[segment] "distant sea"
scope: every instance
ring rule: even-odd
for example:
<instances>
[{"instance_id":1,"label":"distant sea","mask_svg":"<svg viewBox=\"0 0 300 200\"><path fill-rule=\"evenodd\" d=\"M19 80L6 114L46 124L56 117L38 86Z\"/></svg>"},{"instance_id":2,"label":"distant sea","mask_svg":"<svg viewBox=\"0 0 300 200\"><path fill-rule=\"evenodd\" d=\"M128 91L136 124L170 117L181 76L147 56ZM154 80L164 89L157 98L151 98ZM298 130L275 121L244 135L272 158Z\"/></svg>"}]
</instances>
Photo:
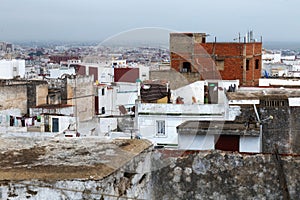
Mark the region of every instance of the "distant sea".
<instances>
[{"instance_id":1,"label":"distant sea","mask_svg":"<svg viewBox=\"0 0 300 200\"><path fill-rule=\"evenodd\" d=\"M299 52L300 52L300 42L276 42L272 41L274 42L268 41L269 42L265 41L267 42L263 42L263 48L271 50L293 50Z\"/></svg>"}]
</instances>

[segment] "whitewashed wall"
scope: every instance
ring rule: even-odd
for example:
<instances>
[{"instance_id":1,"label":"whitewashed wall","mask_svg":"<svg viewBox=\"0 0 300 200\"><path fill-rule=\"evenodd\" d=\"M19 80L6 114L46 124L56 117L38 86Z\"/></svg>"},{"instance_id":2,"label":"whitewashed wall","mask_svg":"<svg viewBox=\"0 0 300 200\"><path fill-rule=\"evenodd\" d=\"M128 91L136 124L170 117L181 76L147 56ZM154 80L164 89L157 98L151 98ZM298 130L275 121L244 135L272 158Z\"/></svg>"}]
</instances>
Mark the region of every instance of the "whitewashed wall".
<instances>
[{"instance_id":1,"label":"whitewashed wall","mask_svg":"<svg viewBox=\"0 0 300 200\"><path fill-rule=\"evenodd\" d=\"M290 86L300 86L300 80L296 79L274 79L266 78L262 78L260 79L259 80L259 86L267 86L276 85L285 86L283 85Z\"/></svg>"},{"instance_id":2,"label":"whitewashed wall","mask_svg":"<svg viewBox=\"0 0 300 200\"><path fill-rule=\"evenodd\" d=\"M186 134L180 134L178 137L178 148L184 150L213 150L215 147L215 136L213 135L200 135L190 134L184 135Z\"/></svg>"},{"instance_id":3,"label":"whitewashed wall","mask_svg":"<svg viewBox=\"0 0 300 200\"><path fill-rule=\"evenodd\" d=\"M100 128L100 132L103 134L108 133L116 129L117 129L117 118L99 118Z\"/></svg>"},{"instance_id":4,"label":"whitewashed wall","mask_svg":"<svg viewBox=\"0 0 300 200\"><path fill-rule=\"evenodd\" d=\"M76 119L75 117L63 116L50 116L49 119L49 124L51 132L52 132L52 119L54 118L58 118L59 122L59 133L61 133L68 128L69 125L72 124L76 123Z\"/></svg>"},{"instance_id":5,"label":"whitewashed wall","mask_svg":"<svg viewBox=\"0 0 300 200\"><path fill-rule=\"evenodd\" d=\"M26 73L25 70L25 60L18 60L12 59L14 60L0 60L0 78L3 79L12 79L17 76L19 76L22 78L24 78ZM14 69L15 67L15 71Z\"/></svg>"},{"instance_id":6,"label":"whitewashed wall","mask_svg":"<svg viewBox=\"0 0 300 200\"><path fill-rule=\"evenodd\" d=\"M258 153L261 152L261 141L260 137L241 136L240 137L240 142L239 151L242 152Z\"/></svg>"},{"instance_id":7,"label":"whitewashed wall","mask_svg":"<svg viewBox=\"0 0 300 200\"><path fill-rule=\"evenodd\" d=\"M75 72L75 70L72 66L72 68L65 68L53 69L49 69L49 74L50 74L49 78L59 78L64 74L73 75L77 74Z\"/></svg>"},{"instance_id":8,"label":"whitewashed wall","mask_svg":"<svg viewBox=\"0 0 300 200\"><path fill-rule=\"evenodd\" d=\"M205 82L203 81L199 81L195 82L186 86L179 88L173 91L173 95L172 96L174 97L173 101L175 101L178 96L182 97L185 104L191 104L193 103L192 98L193 96L196 100L196 103L199 104L204 104L204 86Z\"/></svg>"}]
</instances>

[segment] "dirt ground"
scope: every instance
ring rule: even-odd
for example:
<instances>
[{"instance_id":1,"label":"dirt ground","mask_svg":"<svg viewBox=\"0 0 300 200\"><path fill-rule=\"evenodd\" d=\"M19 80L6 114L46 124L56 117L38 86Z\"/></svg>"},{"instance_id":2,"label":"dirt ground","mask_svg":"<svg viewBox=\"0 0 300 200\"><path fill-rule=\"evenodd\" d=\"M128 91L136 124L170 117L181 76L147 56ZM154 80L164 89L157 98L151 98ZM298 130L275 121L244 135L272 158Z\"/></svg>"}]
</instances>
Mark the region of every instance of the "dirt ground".
<instances>
[{"instance_id":1,"label":"dirt ground","mask_svg":"<svg viewBox=\"0 0 300 200\"><path fill-rule=\"evenodd\" d=\"M117 140L109 141L92 138L46 138L41 139L23 138L0 138L0 180L30 180L34 179L45 180L87 179L101 179L110 174L121 167L129 161L135 156L151 146L150 141L140 140Z\"/></svg>"}]
</instances>

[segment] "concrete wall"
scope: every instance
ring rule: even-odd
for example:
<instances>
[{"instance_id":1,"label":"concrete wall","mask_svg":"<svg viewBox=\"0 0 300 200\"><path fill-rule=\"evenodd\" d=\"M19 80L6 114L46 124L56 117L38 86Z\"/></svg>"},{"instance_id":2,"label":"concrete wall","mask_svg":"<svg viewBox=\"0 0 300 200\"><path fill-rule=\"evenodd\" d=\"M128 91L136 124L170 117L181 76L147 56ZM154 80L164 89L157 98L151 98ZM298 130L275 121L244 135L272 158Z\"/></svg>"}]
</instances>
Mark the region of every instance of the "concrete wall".
<instances>
[{"instance_id":1,"label":"concrete wall","mask_svg":"<svg viewBox=\"0 0 300 200\"><path fill-rule=\"evenodd\" d=\"M185 104L193 104L192 96L193 97L194 97L196 101L196 104L204 104L204 81L198 81L196 82L183 87L177 89L172 92L173 97L173 101L176 102L176 98L179 96L182 97Z\"/></svg>"},{"instance_id":2,"label":"concrete wall","mask_svg":"<svg viewBox=\"0 0 300 200\"><path fill-rule=\"evenodd\" d=\"M20 110L22 114L23 115L27 113L27 87L24 83L24 85L18 85L4 86L0 86L0 92L1 96L0 101L0 110L15 109L13 108L20 109Z\"/></svg>"},{"instance_id":3,"label":"concrete wall","mask_svg":"<svg viewBox=\"0 0 300 200\"><path fill-rule=\"evenodd\" d=\"M142 81L149 80L149 79L150 75L149 77L150 72L149 67L145 66L140 66L138 67L139 69L139 79Z\"/></svg>"},{"instance_id":4,"label":"concrete wall","mask_svg":"<svg viewBox=\"0 0 300 200\"><path fill-rule=\"evenodd\" d=\"M260 137L242 136L240 136L240 140L239 152L259 153L261 152L262 142L262 138Z\"/></svg>"},{"instance_id":5,"label":"concrete wall","mask_svg":"<svg viewBox=\"0 0 300 200\"><path fill-rule=\"evenodd\" d=\"M235 84L237 89L239 85L239 80L206 80L204 81L197 81L190 84L177 89L173 91L173 98L175 97L174 101L175 101L177 96L183 97L185 99L183 100L185 104L192 104L193 102L192 97L194 97L196 101L196 104L204 104L204 86L206 85L207 87L208 83L217 83L218 85L218 89L217 87L218 93L218 103L223 105L226 101L225 89L227 91L229 88L229 86L234 86Z\"/></svg>"},{"instance_id":6,"label":"concrete wall","mask_svg":"<svg viewBox=\"0 0 300 200\"><path fill-rule=\"evenodd\" d=\"M112 131L116 130L118 125L118 119L116 118L99 118L100 129L100 133L103 135L104 134L110 133Z\"/></svg>"},{"instance_id":7,"label":"concrete wall","mask_svg":"<svg viewBox=\"0 0 300 200\"><path fill-rule=\"evenodd\" d=\"M275 85L280 86L300 86L300 80L298 79L278 79L266 78L262 78L260 79L259 80L259 86L277 86Z\"/></svg>"},{"instance_id":8,"label":"concrete wall","mask_svg":"<svg viewBox=\"0 0 300 200\"><path fill-rule=\"evenodd\" d=\"M38 116L44 113L51 114L58 114L70 116L70 115L74 114L74 110L75 110L73 106L67 106L69 107L53 108L50 107L46 108L40 107L34 108L30 108L29 110L30 116Z\"/></svg>"},{"instance_id":9,"label":"concrete wall","mask_svg":"<svg viewBox=\"0 0 300 200\"><path fill-rule=\"evenodd\" d=\"M120 82L122 83L117 83L116 90L116 106L123 105L127 108L133 107L135 104L135 100L137 100L138 96L138 85L135 83L124 83Z\"/></svg>"},{"instance_id":10,"label":"concrete wall","mask_svg":"<svg viewBox=\"0 0 300 200\"><path fill-rule=\"evenodd\" d=\"M183 150L211 150L215 149L215 136L213 135L201 135L189 134L185 135L183 134L179 134L178 137L178 149Z\"/></svg>"},{"instance_id":11,"label":"concrete wall","mask_svg":"<svg viewBox=\"0 0 300 200\"><path fill-rule=\"evenodd\" d=\"M67 90L68 104L70 104L76 106L75 111L77 117L78 115L78 120L81 121L91 120L94 115L95 106L94 97L95 96L93 82L94 84L93 76L78 76L74 78L76 79L68 79L67 84Z\"/></svg>"},{"instance_id":12,"label":"concrete wall","mask_svg":"<svg viewBox=\"0 0 300 200\"><path fill-rule=\"evenodd\" d=\"M44 84L42 85L37 85L36 88L36 106L43 105L43 104L47 104L48 87L48 84Z\"/></svg>"},{"instance_id":13,"label":"concrete wall","mask_svg":"<svg viewBox=\"0 0 300 200\"><path fill-rule=\"evenodd\" d=\"M114 72L113 68L109 67L99 67L98 70L98 78L99 83L109 83L113 82L113 78Z\"/></svg>"},{"instance_id":14,"label":"concrete wall","mask_svg":"<svg viewBox=\"0 0 300 200\"><path fill-rule=\"evenodd\" d=\"M97 181L93 177L83 180L40 180L20 181L6 180L0 182L0 190L1 198L14 200L21 199L51 199L55 200L64 199L101 199L106 200L125 199L141 199L162 200L173 199L177 200L182 199L283 199L283 185L278 176L283 175L286 179L288 193L291 199L298 199L300 192L300 182L298 178L294 178L300 176L300 163L299 157L285 156L281 156L283 167L283 171L278 171L278 163L274 156L258 154L254 155L215 151L192 152L163 150L158 151L145 151L124 166L105 178Z\"/></svg>"},{"instance_id":15,"label":"concrete wall","mask_svg":"<svg viewBox=\"0 0 300 200\"><path fill-rule=\"evenodd\" d=\"M156 113L162 114L160 113L169 114L179 114L184 115L182 114L187 114L192 115L190 114L205 115L221 115L225 114L226 110L225 106L221 104L206 104L202 105L194 104L196 105L184 104L159 104L144 103L137 105L139 106L138 111L140 113L145 113L158 114Z\"/></svg>"},{"instance_id":16,"label":"concrete wall","mask_svg":"<svg viewBox=\"0 0 300 200\"><path fill-rule=\"evenodd\" d=\"M155 115L149 116L145 115L143 116L139 116L138 121L138 130L140 135L143 139L147 139L154 143L171 144L178 144L178 136L175 128L184 122L190 120L196 120L199 118L196 116L188 116L190 117L184 116L171 116ZM157 133L157 128L156 121L165 121L165 134L163 137L162 135L158 136Z\"/></svg>"},{"instance_id":17,"label":"concrete wall","mask_svg":"<svg viewBox=\"0 0 300 200\"><path fill-rule=\"evenodd\" d=\"M193 120L202 120L206 121L217 120L235 120L235 118L241 114L240 107L238 106L234 106L227 108L221 104L204 104L202 105L194 104L144 104L138 104L138 131L142 138L148 139L154 143L173 144L178 144L178 137L176 127L186 121ZM157 136L157 128L156 121L165 121L165 136Z\"/></svg>"}]
</instances>

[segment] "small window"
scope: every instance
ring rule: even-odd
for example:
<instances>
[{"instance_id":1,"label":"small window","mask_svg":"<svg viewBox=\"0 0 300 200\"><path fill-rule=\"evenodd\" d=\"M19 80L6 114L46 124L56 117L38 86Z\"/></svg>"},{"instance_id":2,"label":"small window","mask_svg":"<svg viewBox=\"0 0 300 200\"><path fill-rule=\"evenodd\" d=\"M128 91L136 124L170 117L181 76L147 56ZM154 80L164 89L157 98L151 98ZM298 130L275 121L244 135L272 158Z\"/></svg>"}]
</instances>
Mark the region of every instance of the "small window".
<instances>
[{"instance_id":1,"label":"small window","mask_svg":"<svg viewBox=\"0 0 300 200\"><path fill-rule=\"evenodd\" d=\"M224 60L215 60L215 62L217 70L224 70Z\"/></svg>"},{"instance_id":2,"label":"small window","mask_svg":"<svg viewBox=\"0 0 300 200\"><path fill-rule=\"evenodd\" d=\"M259 69L259 59L256 59L255 62L255 69Z\"/></svg>"},{"instance_id":3,"label":"small window","mask_svg":"<svg viewBox=\"0 0 300 200\"><path fill-rule=\"evenodd\" d=\"M183 62L182 67L182 68L181 72L186 73L190 73L191 71L191 63L189 62Z\"/></svg>"},{"instance_id":4,"label":"small window","mask_svg":"<svg viewBox=\"0 0 300 200\"><path fill-rule=\"evenodd\" d=\"M105 94L105 88L102 88L102 96L106 95Z\"/></svg>"},{"instance_id":5,"label":"small window","mask_svg":"<svg viewBox=\"0 0 300 200\"><path fill-rule=\"evenodd\" d=\"M159 120L157 121L156 122L156 136L166 136L165 127L165 121L163 120Z\"/></svg>"},{"instance_id":6,"label":"small window","mask_svg":"<svg viewBox=\"0 0 300 200\"><path fill-rule=\"evenodd\" d=\"M250 67L249 64L250 66L250 62L247 58L246 63L246 70L248 71Z\"/></svg>"},{"instance_id":7,"label":"small window","mask_svg":"<svg viewBox=\"0 0 300 200\"><path fill-rule=\"evenodd\" d=\"M105 107L102 107L101 110L101 114L105 114Z\"/></svg>"}]
</instances>

